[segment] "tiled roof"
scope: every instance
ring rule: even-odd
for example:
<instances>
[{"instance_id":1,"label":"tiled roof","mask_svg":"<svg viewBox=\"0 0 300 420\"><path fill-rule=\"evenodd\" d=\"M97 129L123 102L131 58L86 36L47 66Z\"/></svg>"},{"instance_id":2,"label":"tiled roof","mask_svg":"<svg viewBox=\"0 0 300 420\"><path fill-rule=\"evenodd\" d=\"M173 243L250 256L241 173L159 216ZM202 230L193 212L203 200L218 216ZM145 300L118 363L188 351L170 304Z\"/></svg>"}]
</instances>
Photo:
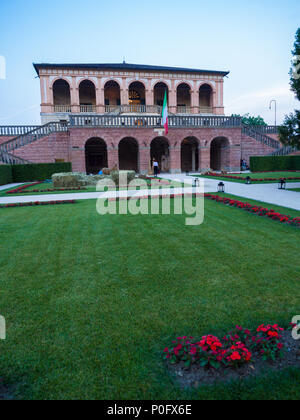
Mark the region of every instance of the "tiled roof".
<instances>
[{"instance_id":1,"label":"tiled roof","mask_svg":"<svg viewBox=\"0 0 300 420\"><path fill-rule=\"evenodd\" d=\"M175 67L157 66L149 65L131 64L123 62L125 63L115 63L93 64L60 64L42 63L38 64L34 63L33 65L38 75L41 68L42 69L74 69L97 70L103 70L144 71L154 72L185 73L216 74L214 75L228 76L229 71L206 70L200 69L195 69Z\"/></svg>"}]
</instances>

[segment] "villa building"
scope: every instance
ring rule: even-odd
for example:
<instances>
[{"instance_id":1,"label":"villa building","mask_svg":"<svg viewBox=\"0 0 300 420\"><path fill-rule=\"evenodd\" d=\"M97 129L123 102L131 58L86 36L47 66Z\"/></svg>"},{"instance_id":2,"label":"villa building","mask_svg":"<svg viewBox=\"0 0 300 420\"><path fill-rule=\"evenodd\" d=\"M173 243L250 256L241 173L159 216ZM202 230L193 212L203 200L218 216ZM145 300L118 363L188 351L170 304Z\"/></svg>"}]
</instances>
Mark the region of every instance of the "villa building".
<instances>
[{"instance_id":1,"label":"villa building","mask_svg":"<svg viewBox=\"0 0 300 420\"><path fill-rule=\"evenodd\" d=\"M239 170L241 159L249 160L250 155L278 153L282 145L277 141L277 127L244 127L239 118L225 117L224 104L224 78L228 76L229 71L221 71L128 64L124 62L120 64L33 64L40 81L41 99L41 127L0 127L0 155L2 162L12 162L19 163L72 161L73 170L96 173L104 167L126 169L133 169L137 172L147 173L154 158L158 160L161 170L166 172L197 171L210 168L214 170ZM162 106L165 93L168 99L169 123L169 133L166 135L161 123Z\"/></svg>"}]
</instances>

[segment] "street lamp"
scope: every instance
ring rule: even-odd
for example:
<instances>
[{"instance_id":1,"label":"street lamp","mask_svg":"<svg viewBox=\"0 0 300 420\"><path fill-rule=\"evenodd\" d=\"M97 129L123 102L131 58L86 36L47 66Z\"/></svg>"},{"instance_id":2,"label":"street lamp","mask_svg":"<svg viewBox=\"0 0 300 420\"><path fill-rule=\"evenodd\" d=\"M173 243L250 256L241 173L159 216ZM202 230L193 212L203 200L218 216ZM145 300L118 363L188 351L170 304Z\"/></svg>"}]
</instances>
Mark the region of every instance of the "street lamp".
<instances>
[{"instance_id":1,"label":"street lamp","mask_svg":"<svg viewBox=\"0 0 300 420\"><path fill-rule=\"evenodd\" d=\"M286 181L283 177L282 180L281 178L278 184L278 189L285 190L286 188Z\"/></svg>"},{"instance_id":2,"label":"street lamp","mask_svg":"<svg viewBox=\"0 0 300 420\"><path fill-rule=\"evenodd\" d=\"M277 125L277 101L273 99L273 100L270 101L269 107L270 111L272 108L272 104L274 101L275 107L275 128Z\"/></svg>"},{"instance_id":3,"label":"street lamp","mask_svg":"<svg viewBox=\"0 0 300 420\"><path fill-rule=\"evenodd\" d=\"M193 181L193 195L197 196L196 195L196 188L200 186L200 183L198 178L195 178Z\"/></svg>"},{"instance_id":4,"label":"street lamp","mask_svg":"<svg viewBox=\"0 0 300 420\"><path fill-rule=\"evenodd\" d=\"M225 191L225 184L222 182L221 181L218 185L218 192L224 193Z\"/></svg>"},{"instance_id":5,"label":"street lamp","mask_svg":"<svg viewBox=\"0 0 300 420\"><path fill-rule=\"evenodd\" d=\"M251 184L251 180L252 181L250 176L247 176L246 179L246 184L249 185Z\"/></svg>"}]
</instances>

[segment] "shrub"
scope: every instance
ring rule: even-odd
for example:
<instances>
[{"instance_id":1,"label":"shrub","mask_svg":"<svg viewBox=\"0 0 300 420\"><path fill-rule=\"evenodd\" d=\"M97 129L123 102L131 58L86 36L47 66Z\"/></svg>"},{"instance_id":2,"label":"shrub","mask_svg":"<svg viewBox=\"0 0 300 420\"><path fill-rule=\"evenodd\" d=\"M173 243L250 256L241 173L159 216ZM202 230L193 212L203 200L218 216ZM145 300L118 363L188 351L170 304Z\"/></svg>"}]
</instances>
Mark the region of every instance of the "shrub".
<instances>
[{"instance_id":1,"label":"shrub","mask_svg":"<svg viewBox=\"0 0 300 420\"><path fill-rule=\"evenodd\" d=\"M0 185L2 185L9 184L13 182L12 171L12 166L10 165L0 165Z\"/></svg>"},{"instance_id":2,"label":"shrub","mask_svg":"<svg viewBox=\"0 0 300 420\"><path fill-rule=\"evenodd\" d=\"M300 170L300 156L296 155L297 156L254 156L250 157L250 167L252 172L260 172L277 171Z\"/></svg>"},{"instance_id":3,"label":"shrub","mask_svg":"<svg viewBox=\"0 0 300 420\"><path fill-rule=\"evenodd\" d=\"M119 171L112 171L110 175L116 186L122 185L126 186L134 179L135 179L136 174L135 171L131 171L121 170Z\"/></svg>"},{"instance_id":4,"label":"shrub","mask_svg":"<svg viewBox=\"0 0 300 420\"><path fill-rule=\"evenodd\" d=\"M61 172L72 172L72 167L71 163L42 163L40 164L32 164L16 165L12 165L13 182L18 182L43 181L51 178L54 173Z\"/></svg>"}]
</instances>

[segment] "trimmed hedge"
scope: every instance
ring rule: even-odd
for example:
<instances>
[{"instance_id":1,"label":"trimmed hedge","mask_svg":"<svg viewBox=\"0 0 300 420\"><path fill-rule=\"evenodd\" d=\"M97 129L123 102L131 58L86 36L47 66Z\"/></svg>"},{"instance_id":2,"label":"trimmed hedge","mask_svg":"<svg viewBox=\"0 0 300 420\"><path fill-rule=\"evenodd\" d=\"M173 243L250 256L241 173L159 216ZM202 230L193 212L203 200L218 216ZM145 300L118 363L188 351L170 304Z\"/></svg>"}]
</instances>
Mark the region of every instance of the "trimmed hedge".
<instances>
[{"instance_id":1,"label":"trimmed hedge","mask_svg":"<svg viewBox=\"0 0 300 420\"><path fill-rule=\"evenodd\" d=\"M259 156L261 157L256 156L250 157L250 167L252 172L275 171L299 170L300 170L300 155L295 156Z\"/></svg>"},{"instance_id":2,"label":"trimmed hedge","mask_svg":"<svg viewBox=\"0 0 300 420\"><path fill-rule=\"evenodd\" d=\"M12 165L12 177L14 182L42 181L46 180L51 178L54 173L72 172L72 167L71 163L68 162L64 163L52 163L32 164L16 165Z\"/></svg>"},{"instance_id":3,"label":"trimmed hedge","mask_svg":"<svg viewBox=\"0 0 300 420\"><path fill-rule=\"evenodd\" d=\"M11 165L0 165L0 185L4 185L8 184L13 183L12 170L12 169Z\"/></svg>"}]
</instances>

